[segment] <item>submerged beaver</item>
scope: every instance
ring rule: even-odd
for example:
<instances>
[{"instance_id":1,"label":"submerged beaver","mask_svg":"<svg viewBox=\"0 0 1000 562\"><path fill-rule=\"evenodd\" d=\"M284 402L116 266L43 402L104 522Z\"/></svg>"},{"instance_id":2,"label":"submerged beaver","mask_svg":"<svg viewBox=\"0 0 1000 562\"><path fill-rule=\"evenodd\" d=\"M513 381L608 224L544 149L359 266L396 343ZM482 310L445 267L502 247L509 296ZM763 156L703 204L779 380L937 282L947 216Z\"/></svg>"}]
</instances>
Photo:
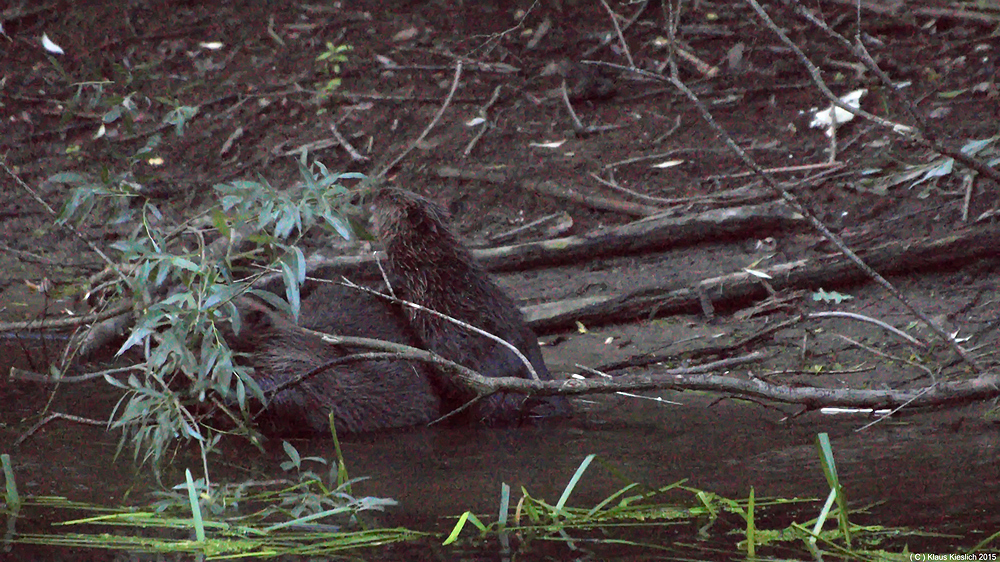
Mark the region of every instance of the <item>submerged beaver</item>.
<instances>
[{"instance_id":1,"label":"submerged beaver","mask_svg":"<svg viewBox=\"0 0 1000 562\"><path fill-rule=\"evenodd\" d=\"M550 379L535 336L524 322L514 301L474 262L471 254L448 228L445 210L436 204L417 195L394 188L383 188L376 193L373 203L373 223L386 252L389 282L393 291L399 297L477 327L514 345L530 362L540 380ZM356 432L416 425L429 422L473 397L464 394L443 375L423 363L385 360L336 365L278 393L266 408L265 417L269 429L327 432L327 416L332 410L338 430ZM497 342L437 316L410 309L353 289L328 283L307 296L302 303L301 327L339 335L380 339L427 349L490 377L531 377L527 368L511 350ZM253 337L255 377L265 392L353 351L328 344L273 313L258 315L258 324L246 322ZM525 414L559 415L567 410L565 401L559 398L528 404L524 395L498 394L476 404L472 411L473 417L491 423L515 419Z\"/></svg>"},{"instance_id":2,"label":"submerged beaver","mask_svg":"<svg viewBox=\"0 0 1000 562\"><path fill-rule=\"evenodd\" d=\"M440 416L441 401L432 385L428 370L422 363L394 360L354 362L336 365L276 394L267 406L260 421L266 429L281 433L329 433L328 415L332 410L337 430L353 433L426 424ZM419 345L398 307L376 297L339 285L324 284L302 301L299 325L312 330L346 336L372 338L414 346ZM273 314L258 315L247 327L256 349L253 358L256 380L265 392L331 361L362 350L334 346L313 335L302 332L296 325Z\"/></svg>"},{"instance_id":3,"label":"submerged beaver","mask_svg":"<svg viewBox=\"0 0 1000 562\"><path fill-rule=\"evenodd\" d=\"M527 327L515 302L499 288L447 226L446 212L438 205L418 195L395 188L381 188L373 199L373 224L386 253L389 277L397 296L476 327L509 342L527 358L541 381L550 379L535 334ZM489 377L512 377L531 378L530 373L519 357L504 345L437 316L407 307L412 328L426 349ZM477 406L477 414L486 421L494 422L510 418L524 409L525 396L513 394L496 394ZM559 413L565 410L565 401L556 399L545 401L542 413ZM449 398L466 399L459 392Z\"/></svg>"}]
</instances>

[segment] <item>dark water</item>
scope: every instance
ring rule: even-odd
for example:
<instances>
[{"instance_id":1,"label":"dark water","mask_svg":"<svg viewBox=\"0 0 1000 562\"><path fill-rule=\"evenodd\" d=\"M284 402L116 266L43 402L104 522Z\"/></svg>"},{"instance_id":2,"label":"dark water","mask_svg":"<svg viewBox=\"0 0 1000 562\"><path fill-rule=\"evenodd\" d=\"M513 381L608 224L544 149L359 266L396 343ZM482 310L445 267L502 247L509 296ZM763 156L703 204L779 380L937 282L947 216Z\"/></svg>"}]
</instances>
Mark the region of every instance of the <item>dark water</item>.
<instances>
[{"instance_id":1,"label":"dark water","mask_svg":"<svg viewBox=\"0 0 1000 562\"><path fill-rule=\"evenodd\" d=\"M469 510L490 517L498 511L501 483L510 484L515 502L522 485L533 496L554 503L585 456L594 452L628 479L654 489L687 478L687 485L730 497L745 498L753 486L756 496L825 498L828 490L814 447L816 433L830 434L842 482L853 507L879 504L852 518L855 523L905 526L959 537L907 538L910 552L947 553L974 544L1000 528L1000 427L981 420L986 404L948 411L917 413L858 432L867 418L809 414L787 421L778 409L702 395L673 393L668 396L684 405L663 405L637 399L604 399L574 420L513 429L439 428L344 438L343 449L351 475L371 477L355 487L354 494L391 497L401 503L386 514L381 523L444 533L454 522L448 518ZM49 388L31 383L0 381L0 451L12 454L22 495L56 495L109 506L146 503L155 484L147 473L134 471L130 450L115 462L117 437L99 428L59 421L43 429L23 446L14 449L13 442L32 422L47 400ZM278 466L285 458L278 439L268 443L266 454L235 442L224 446L221 457L214 459L213 477L218 481L284 477ZM679 530L670 525L634 531L630 539L663 546L696 541L700 559L740 559L735 545L742 535L723 532L730 523L721 523L709 539L698 538L692 525ZM613 560L671 559L671 553L587 544L588 534L569 532L579 542L574 550L559 542L535 542L525 559L588 559ZM105 420L116 398L101 382L62 386L52 409ZM440 548L428 543L360 553L361 559L501 559L496 544L471 553ZM593 463L567 505L589 508L626 484L601 465ZM99 551L66 551L17 546L0 559L115 560L115 553ZM764 512L765 527L781 528L793 520L804 523L819 513L820 502ZM67 519L65 513L26 513L17 530L62 533L66 529L49 527L44 518ZM301 454L335 458L330 439L294 440ZM172 466L200 473L197 457L180 454ZM181 482L177 471L164 475L167 485ZM903 541L890 544L901 552Z\"/></svg>"}]
</instances>

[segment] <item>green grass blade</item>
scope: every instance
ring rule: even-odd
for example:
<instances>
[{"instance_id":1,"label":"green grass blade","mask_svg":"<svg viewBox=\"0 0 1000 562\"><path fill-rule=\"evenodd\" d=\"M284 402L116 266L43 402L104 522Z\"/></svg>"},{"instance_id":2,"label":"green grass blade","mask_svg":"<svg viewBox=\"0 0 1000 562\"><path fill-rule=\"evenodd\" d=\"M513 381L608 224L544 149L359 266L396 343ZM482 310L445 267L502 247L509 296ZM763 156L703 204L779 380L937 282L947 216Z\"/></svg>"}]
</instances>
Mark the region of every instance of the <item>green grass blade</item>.
<instances>
[{"instance_id":1,"label":"green grass blade","mask_svg":"<svg viewBox=\"0 0 1000 562\"><path fill-rule=\"evenodd\" d=\"M482 532L486 532L489 528L481 522L472 512L466 510L459 518L455 526L449 535L442 544L446 546L455 542L458 538L460 534L467 522L471 522L474 526Z\"/></svg>"},{"instance_id":2,"label":"green grass blade","mask_svg":"<svg viewBox=\"0 0 1000 562\"><path fill-rule=\"evenodd\" d=\"M205 528L200 507L198 500L198 494L195 487L190 469L185 469L186 482L187 486L189 502L191 506L197 541L201 542L205 542L206 538Z\"/></svg>"},{"instance_id":3,"label":"green grass blade","mask_svg":"<svg viewBox=\"0 0 1000 562\"><path fill-rule=\"evenodd\" d=\"M17 513L21 505L21 500L17 489L15 477L10 455L5 453L0 456L0 463L2 465L5 481L5 501L7 506L13 513Z\"/></svg>"},{"instance_id":4,"label":"green grass blade","mask_svg":"<svg viewBox=\"0 0 1000 562\"><path fill-rule=\"evenodd\" d=\"M596 456L595 454L589 454L580 465L570 480L563 492L555 507L556 510L560 512L562 511L569 497L582 476Z\"/></svg>"},{"instance_id":5,"label":"green grass blade","mask_svg":"<svg viewBox=\"0 0 1000 562\"><path fill-rule=\"evenodd\" d=\"M836 490L831 490L825 503L817 519L812 531L813 535L819 535L829 515L831 509L836 500L837 495ZM815 536L811 540L812 544L816 542Z\"/></svg>"},{"instance_id":6,"label":"green grass blade","mask_svg":"<svg viewBox=\"0 0 1000 562\"><path fill-rule=\"evenodd\" d=\"M588 518L592 517L605 508L609 503L622 496L626 493L639 485L635 483L632 483L617 491L593 507L587 514ZM645 495L635 496L632 498L641 498ZM628 501L622 501L623 505L627 505Z\"/></svg>"},{"instance_id":7,"label":"green grass blade","mask_svg":"<svg viewBox=\"0 0 1000 562\"><path fill-rule=\"evenodd\" d=\"M303 525L310 522L330 516L352 512L349 507L344 506L331 509L301 517L296 519L276 524L265 528L264 532L270 532L284 528L299 525Z\"/></svg>"},{"instance_id":8,"label":"green grass blade","mask_svg":"<svg viewBox=\"0 0 1000 562\"><path fill-rule=\"evenodd\" d=\"M824 474L834 494L838 509L837 517L840 530L848 547L851 543L851 532L846 498L838 476L831 444L827 433L819 433L817 437L817 446ZM821 527L822 519L817 524Z\"/></svg>"},{"instance_id":9,"label":"green grass blade","mask_svg":"<svg viewBox=\"0 0 1000 562\"><path fill-rule=\"evenodd\" d=\"M500 543L502 554L509 556L510 552L510 545L509 534L506 529L509 516L510 494L510 486L504 482L501 485L501 492L500 507L498 515L498 539Z\"/></svg>"},{"instance_id":10,"label":"green grass blade","mask_svg":"<svg viewBox=\"0 0 1000 562\"><path fill-rule=\"evenodd\" d=\"M353 495L353 491L349 483L350 480L336 430L334 416L332 410L329 415L329 422L335 450L337 465L337 483L338 487L347 485L344 490L347 494Z\"/></svg>"},{"instance_id":11,"label":"green grass blade","mask_svg":"<svg viewBox=\"0 0 1000 562\"><path fill-rule=\"evenodd\" d=\"M506 526L509 515L510 491L510 486L505 483L501 483L501 495L500 506L498 516L498 525L501 530L505 528Z\"/></svg>"}]
</instances>

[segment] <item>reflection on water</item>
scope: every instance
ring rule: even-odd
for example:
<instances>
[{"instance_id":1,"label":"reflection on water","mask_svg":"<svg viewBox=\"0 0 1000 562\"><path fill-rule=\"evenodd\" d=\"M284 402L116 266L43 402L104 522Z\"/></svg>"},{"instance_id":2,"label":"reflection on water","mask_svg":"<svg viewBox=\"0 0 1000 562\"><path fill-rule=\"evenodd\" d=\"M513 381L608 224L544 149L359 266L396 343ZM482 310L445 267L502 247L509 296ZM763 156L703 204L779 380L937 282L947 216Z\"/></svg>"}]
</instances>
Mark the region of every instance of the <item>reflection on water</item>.
<instances>
[{"instance_id":1,"label":"reflection on water","mask_svg":"<svg viewBox=\"0 0 1000 562\"><path fill-rule=\"evenodd\" d=\"M1000 528L1000 462L998 458L998 427L981 421L982 405L946 412L917 414L855 432L869 420L860 417L807 415L782 424L785 413L758 405L728 401L711 404L714 398L692 394L670 394L681 406L606 399L606 405L574 419L537 426L499 429L442 427L344 438L343 448L351 475L371 478L355 486L355 494L396 498L401 505L390 513L391 522L422 529L446 529L453 521L440 519L470 510L489 515L497 511L501 483L509 483L516 498L522 485L535 497L554 503L586 454L595 453L633 481L655 488L687 478L688 485L731 497L746 497L752 485L757 496L825 497L827 488L813 445L817 432L830 433L842 482L854 506L884 502L856 521L916 527L924 530L963 533L967 546ZM114 461L117 437L97 428L61 422L42 430L24 446L13 449L13 440L36 420L33 415L45 405L50 389L33 384L0 381L0 451L12 454L22 494L56 495L108 505L149 501L144 491L156 488L151 478L134 472L129 451ZM284 457L279 440L272 440L265 454L237 442L225 446L212 476L218 481L283 476L278 466ZM116 398L105 385L97 382L61 388L53 410L106 420ZM625 485L599 464L592 465L569 501L569 505L590 507ZM303 456L335 457L330 439L293 442ZM174 469L199 468L196 456L183 454L175 460ZM180 481L179 473L166 475L164 482ZM815 512L798 513L800 522L812 517Z\"/></svg>"}]
</instances>

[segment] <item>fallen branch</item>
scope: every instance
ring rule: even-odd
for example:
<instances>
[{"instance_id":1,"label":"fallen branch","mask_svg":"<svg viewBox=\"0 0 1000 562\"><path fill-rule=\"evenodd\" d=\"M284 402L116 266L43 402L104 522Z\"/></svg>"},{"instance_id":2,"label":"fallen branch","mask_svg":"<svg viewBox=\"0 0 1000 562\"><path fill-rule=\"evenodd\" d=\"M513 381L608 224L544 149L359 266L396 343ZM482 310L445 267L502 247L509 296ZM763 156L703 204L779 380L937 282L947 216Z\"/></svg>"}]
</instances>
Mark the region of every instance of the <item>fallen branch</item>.
<instances>
[{"instance_id":1,"label":"fallen branch","mask_svg":"<svg viewBox=\"0 0 1000 562\"><path fill-rule=\"evenodd\" d=\"M655 374L618 376L614 378L584 379L539 382L515 378L503 378L489 379L490 385L498 390L542 396L648 391L666 389L721 392L791 404L800 404L812 409L834 406L871 409L894 408L905 404L909 407L923 407L940 406L994 398L1000 395L1000 375L982 375L970 380L942 382L926 387L903 390L881 389L845 389L775 385L756 379L717 375L685 374L670 374L670 370Z\"/></svg>"},{"instance_id":2,"label":"fallen branch","mask_svg":"<svg viewBox=\"0 0 1000 562\"><path fill-rule=\"evenodd\" d=\"M641 292L566 300L524 308L526 320L535 331L549 331L572 327L579 321L589 325L676 313L701 311L701 295L706 295L714 305L733 305L753 299L765 298L770 295L757 276L742 271L702 281L695 286L678 289L663 287L644 288ZM967 263L977 258L995 258L1000 241L1000 225L942 236L896 241L857 252L863 260L884 275L906 273L927 269L939 271L942 266L957 262ZM768 282L775 290L841 286L858 283L870 278L841 253L813 259L805 259L778 265L762 271L771 277Z\"/></svg>"},{"instance_id":3,"label":"fallen branch","mask_svg":"<svg viewBox=\"0 0 1000 562\"><path fill-rule=\"evenodd\" d=\"M416 359L449 367L448 375L453 382L479 397L501 392L540 396L599 394L648 391L669 389L719 392L805 406L810 409L833 406L878 409L883 408L939 406L1000 397L1000 376L987 374L968 380L935 383L931 386L906 390L829 388L776 385L758 379L699 373L712 369L727 370L737 365L764 359L766 354L758 352L705 365L674 369L667 369L651 374L601 378L540 381L511 377L487 377L438 357L432 353L406 346L362 338L322 335L323 339L329 343L398 352L401 359Z\"/></svg>"},{"instance_id":4,"label":"fallen branch","mask_svg":"<svg viewBox=\"0 0 1000 562\"><path fill-rule=\"evenodd\" d=\"M511 271L583 261L606 256L620 256L654 251L669 247L675 248L708 241L749 236L765 236L769 233L797 226L802 222L800 217L783 204L773 202L750 206L716 209L679 217L653 217L623 225L593 231L586 234L473 251L473 256L485 269L496 272ZM310 277L322 279L336 279L343 276L379 279L375 256L344 256L310 263L306 270ZM262 277L255 287L268 289L281 280L280 274L275 273Z\"/></svg>"}]
</instances>

